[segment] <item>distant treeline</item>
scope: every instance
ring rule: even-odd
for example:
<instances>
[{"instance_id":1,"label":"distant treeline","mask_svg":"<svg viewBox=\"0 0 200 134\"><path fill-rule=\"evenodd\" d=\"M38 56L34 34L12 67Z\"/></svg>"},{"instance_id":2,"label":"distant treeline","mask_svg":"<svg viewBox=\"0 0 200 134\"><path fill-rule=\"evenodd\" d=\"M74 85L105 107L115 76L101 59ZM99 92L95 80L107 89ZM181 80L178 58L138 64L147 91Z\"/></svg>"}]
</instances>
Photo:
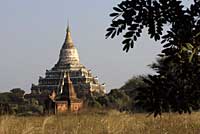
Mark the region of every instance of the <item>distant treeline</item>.
<instances>
[{"instance_id":1,"label":"distant treeline","mask_svg":"<svg viewBox=\"0 0 200 134\"><path fill-rule=\"evenodd\" d=\"M139 106L136 105L136 97L138 94L138 89L146 87L148 85L142 80L148 76L144 76L138 75L140 76L134 76L130 79L121 87L117 89L111 89L109 93L104 96L93 96L89 97L87 102L88 104L88 106L93 107L103 108L116 109L120 111L137 112L144 112L146 111L143 107Z\"/></svg>"},{"instance_id":2,"label":"distant treeline","mask_svg":"<svg viewBox=\"0 0 200 134\"><path fill-rule=\"evenodd\" d=\"M109 93L108 93L103 96L98 95L100 94L92 94L85 97L86 98L84 102L84 108L111 109L115 109L121 111L125 111L133 113L138 112L151 112L152 106L154 106L148 103L154 100L158 99L156 95L150 92L153 87L151 82L150 76L144 76L138 75L140 76L134 76L130 79L121 87L117 89L111 89ZM26 99L28 98L24 98L25 94L25 91L19 88L16 88L11 90L8 92L0 93L0 114L5 114L30 115L39 115L44 114L45 108L45 102L40 102L36 99L32 98ZM162 111L163 112L177 112L173 109L167 108ZM155 90L158 85L154 84L155 88ZM200 108L198 107L195 109L197 110ZM160 90L162 88L159 88L159 92ZM165 85L161 85L159 86L163 86ZM199 97L199 101L200 103L200 99Z\"/></svg>"},{"instance_id":3,"label":"distant treeline","mask_svg":"<svg viewBox=\"0 0 200 134\"><path fill-rule=\"evenodd\" d=\"M101 96L98 94L92 94L87 96L86 98L87 98L84 103L85 108L97 108L116 109L120 111L124 111L135 112L142 111L141 108L136 108L134 104L134 99L136 95L136 89L140 87L144 87L145 83L143 81L143 77L145 76L134 76L124 84L121 88L117 89L113 89L108 93L103 96ZM15 88L7 92L0 93L0 114L10 114L25 115L29 114L40 115L44 113L44 111L45 107L44 102L40 102L37 100L33 98L30 99L24 98L25 94L25 91L19 88Z\"/></svg>"},{"instance_id":4,"label":"distant treeline","mask_svg":"<svg viewBox=\"0 0 200 134\"><path fill-rule=\"evenodd\" d=\"M36 114L38 115L43 113L43 106L39 104L39 102L35 99L24 99L25 91L19 88L15 88L11 90L9 91L11 92L6 92L0 93L0 114L15 114L19 115Z\"/></svg>"}]
</instances>

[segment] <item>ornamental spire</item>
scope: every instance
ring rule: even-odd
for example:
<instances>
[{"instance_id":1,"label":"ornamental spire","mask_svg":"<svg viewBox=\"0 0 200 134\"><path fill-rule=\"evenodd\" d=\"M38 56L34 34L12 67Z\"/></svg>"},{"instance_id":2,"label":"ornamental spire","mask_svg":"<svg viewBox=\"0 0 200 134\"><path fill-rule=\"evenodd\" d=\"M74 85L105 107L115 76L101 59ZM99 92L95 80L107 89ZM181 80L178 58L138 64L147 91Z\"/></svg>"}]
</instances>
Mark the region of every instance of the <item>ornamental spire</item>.
<instances>
[{"instance_id":1,"label":"ornamental spire","mask_svg":"<svg viewBox=\"0 0 200 134\"><path fill-rule=\"evenodd\" d=\"M62 81L63 81L63 84L61 86L61 92L62 90L61 94L67 98L71 99L72 98L76 98L76 92L75 92L73 84L70 78L69 72L64 72L64 77Z\"/></svg>"},{"instance_id":2,"label":"ornamental spire","mask_svg":"<svg viewBox=\"0 0 200 134\"><path fill-rule=\"evenodd\" d=\"M79 61L79 56L77 50L74 46L71 36L70 27L69 29L69 24L68 24L66 32L66 37L64 42L60 51L59 59L57 64L55 66L59 67L60 69L63 68L67 68L70 66L68 66L69 64L74 65L80 64Z\"/></svg>"},{"instance_id":3,"label":"ornamental spire","mask_svg":"<svg viewBox=\"0 0 200 134\"><path fill-rule=\"evenodd\" d=\"M65 41L62 48L65 48L63 49L68 48L73 48L74 47L71 35L69 23L68 24L66 32L66 36Z\"/></svg>"}]
</instances>

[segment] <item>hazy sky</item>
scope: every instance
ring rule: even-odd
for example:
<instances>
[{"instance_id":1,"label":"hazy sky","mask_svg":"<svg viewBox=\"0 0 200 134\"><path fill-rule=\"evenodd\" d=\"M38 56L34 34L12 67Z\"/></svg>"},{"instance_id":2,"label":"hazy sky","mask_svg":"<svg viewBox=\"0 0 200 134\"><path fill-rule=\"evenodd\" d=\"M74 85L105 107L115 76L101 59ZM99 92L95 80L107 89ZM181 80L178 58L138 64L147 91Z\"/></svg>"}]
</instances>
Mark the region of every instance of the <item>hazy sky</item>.
<instances>
[{"instance_id":1,"label":"hazy sky","mask_svg":"<svg viewBox=\"0 0 200 134\"><path fill-rule=\"evenodd\" d=\"M146 33L136 44L135 48L126 53L122 51L121 36L114 39L105 39L106 28L109 26L111 19L108 14L112 12L112 7L120 2L120 0L11 0L0 0L0 78L0 92L14 88L19 87L29 92L32 82L37 84L39 76L44 76L46 69L51 69L57 61L60 49L64 41L67 24L67 20L69 19L73 41L78 50L81 63L87 67L87 68L92 70L93 75L99 77L100 82L105 82L108 90L113 88L117 88L121 86L134 75L152 73L153 71L146 66L152 63L161 49L161 45L157 42L151 41Z\"/></svg>"}]
</instances>

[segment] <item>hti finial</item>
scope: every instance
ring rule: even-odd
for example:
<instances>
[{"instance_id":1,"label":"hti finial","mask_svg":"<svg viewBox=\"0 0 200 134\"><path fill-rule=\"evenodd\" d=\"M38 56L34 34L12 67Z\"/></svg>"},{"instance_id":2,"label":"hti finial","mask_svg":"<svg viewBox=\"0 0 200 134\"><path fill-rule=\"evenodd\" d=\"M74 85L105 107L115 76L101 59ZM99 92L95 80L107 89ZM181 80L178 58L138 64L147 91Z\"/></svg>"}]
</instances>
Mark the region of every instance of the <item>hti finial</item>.
<instances>
[{"instance_id":1,"label":"hti finial","mask_svg":"<svg viewBox=\"0 0 200 134\"><path fill-rule=\"evenodd\" d=\"M70 25L69 20L68 18L67 27L67 33L70 32Z\"/></svg>"}]
</instances>

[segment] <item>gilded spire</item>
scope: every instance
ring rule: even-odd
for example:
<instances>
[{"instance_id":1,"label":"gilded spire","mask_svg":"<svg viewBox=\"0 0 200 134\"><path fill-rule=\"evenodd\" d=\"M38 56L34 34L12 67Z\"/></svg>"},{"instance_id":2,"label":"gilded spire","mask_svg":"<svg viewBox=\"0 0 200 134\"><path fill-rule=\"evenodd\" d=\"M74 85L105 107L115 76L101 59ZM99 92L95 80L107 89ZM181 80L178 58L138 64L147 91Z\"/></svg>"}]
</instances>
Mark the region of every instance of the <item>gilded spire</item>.
<instances>
[{"instance_id":1,"label":"gilded spire","mask_svg":"<svg viewBox=\"0 0 200 134\"><path fill-rule=\"evenodd\" d=\"M59 66L63 68L64 67L69 67L64 65L74 64L73 65L79 64L79 56L77 50L74 46L71 36L71 34L69 24L68 24L66 32L66 37L63 45L60 51L59 60L57 64L55 65L58 66Z\"/></svg>"},{"instance_id":2,"label":"gilded spire","mask_svg":"<svg viewBox=\"0 0 200 134\"><path fill-rule=\"evenodd\" d=\"M65 41L63 45L63 48L73 48L74 47L71 35L69 24L68 24L66 32L66 36Z\"/></svg>"}]
</instances>

